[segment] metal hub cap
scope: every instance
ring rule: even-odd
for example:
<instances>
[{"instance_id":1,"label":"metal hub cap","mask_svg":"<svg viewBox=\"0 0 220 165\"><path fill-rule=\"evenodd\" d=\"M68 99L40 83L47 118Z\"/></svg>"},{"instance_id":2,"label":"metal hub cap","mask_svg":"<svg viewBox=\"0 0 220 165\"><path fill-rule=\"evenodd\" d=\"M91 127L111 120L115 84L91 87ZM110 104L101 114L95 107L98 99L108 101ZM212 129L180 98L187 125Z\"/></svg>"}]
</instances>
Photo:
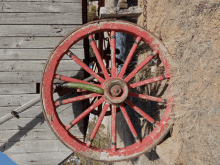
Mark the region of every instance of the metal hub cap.
<instances>
[{"instance_id":1,"label":"metal hub cap","mask_svg":"<svg viewBox=\"0 0 220 165\"><path fill-rule=\"evenodd\" d=\"M122 102L127 98L128 94L128 88L126 82L124 80L117 78L113 78L108 80L104 83L104 95L107 102L111 104L118 104Z\"/></svg>"}]
</instances>

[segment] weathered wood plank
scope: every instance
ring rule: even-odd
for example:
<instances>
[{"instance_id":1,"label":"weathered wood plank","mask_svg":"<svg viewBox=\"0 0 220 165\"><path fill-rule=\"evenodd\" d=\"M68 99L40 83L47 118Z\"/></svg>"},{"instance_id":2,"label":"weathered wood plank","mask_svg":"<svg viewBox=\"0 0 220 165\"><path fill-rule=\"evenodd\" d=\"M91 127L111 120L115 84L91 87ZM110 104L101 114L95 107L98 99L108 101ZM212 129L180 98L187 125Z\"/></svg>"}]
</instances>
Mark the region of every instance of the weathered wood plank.
<instances>
[{"instance_id":1,"label":"weathered wood plank","mask_svg":"<svg viewBox=\"0 0 220 165\"><path fill-rule=\"evenodd\" d=\"M33 129L36 130L36 129L45 130L45 129L49 130L48 125L44 118L20 118L18 119L14 118L0 125L0 133L1 131L18 130L22 130L28 132ZM73 135L76 136L83 136L81 131L83 126L78 124L70 130ZM75 118L72 118L69 122L73 120ZM41 113L38 115L42 115L42 111ZM17 135L19 135L18 133ZM3 135L4 137L4 134Z\"/></svg>"},{"instance_id":2,"label":"weathered wood plank","mask_svg":"<svg viewBox=\"0 0 220 165\"><path fill-rule=\"evenodd\" d=\"M28 153L51 152L55 152L53 151L60 152L65 152L66 150L66 149L62 143L58 140L28 140L28 141L10 142L4 145L4 147L5 151L2 153L7 154L13 154ZM12 146L14 147L11 147ZM9 148L11 149L8 149Z\"/></svg>"},{"instance_id":3,"label":"weathered wood plank","mask_svg":"<svg viewBox=\"0 0 220 165\"><path fill-rule=\"evenodd\" d=\"M5 49L14 48L18 49L19 48L31 48L48 49L52 49L64 38L62 37L1 37L0 44L0 49ZM83 48L83 40L78 41L73 47L74 48Z\"/></svg>"},{"instance_id":4,"label":"weathered wood plank","mask_svg":"<svg viewBox=\"0 0 220 165\"><path fill-rule=\"evenodd\" d=\"M14 142L19 141L36 140L56 140L57 138L49 129L33 129L26 131L28 130L4 130L0 131L0 142ZM78 138L83 138L83 136L81 132L79 132L79 130L72 128L78 133L76 133Z\"/></svg>"},{"instance_id":5,"label":"weathered wood plank","mask_svg":"<svg viewBox=\"0 0 220 165\"><path fill-rule=\"evenodd\" d=\"M39 129L48 129L48 125L44 118L22 118L16 119L18 118L14 118L4 123L0 126L0 130L2 131L13 130L22 130ZM74 132L72 133L77 136L78 134L79 136L79 128L77 124L75 127L70 130ZM75 118L72 118L69 122L73 120ZM38 114L41 115L42 115L42 112Z\"/></svg>"},{"instance_id":6,"label":"weathered wood plank","mask_svg":"<svg viewBox=\"0 0 220 165\"><path fill-rule=\"evenodd\" d=\"M33 83L29 84L0 84L0 95L4 95L17 94L35 94L36 92L36 83Z\"/></svg>"},{"instance_id":7,"label":"weathered wood plank","mask_svg":"<svg viewBox=\"0 0 220 165\"><path fill-rule=\"evenodd\" d=\"M54 2L52 3L57 2L60 3L58 2L67 3L82 3L82 0L0 0L2 2Z\"/></svg>"},{"instance_id":8,"label":"weathered wood plank","mask_svg":"<svg viewBox=\"0 0 220 165\"><path fill-rule=\"evenodd\" d=\"M37 97L41 95L39 94L22 94L20 95L0 95L0 101L1 99L0 106L2 110L2 107L13 106L20 106ZM56 99L59 97L55 96L54 95L54 99ZM39 103L37 104L36 105L40 106L38 105L42 105ZM63 107L62 105L61 107Z\"/></svg>"},{"instance_id":9,"label":"weathered wood plank","mask_svg":"<svg viewBox=\"0 0 220 165\"><path fill-rule=\"evenodd\" d=\"M19 115L20 118L44 118L43 114L39 114L42 112L42 108L38 103L37 107L36 105L31 107L25 111L20 114ZM11 113L12 110L14 110L20 106L10 106L8 107L0 107L0 119L3 115L4 116L9 113Z\"/></svg>"},{"instance_id":10,"label":"weathered wood plank","mask_svg":"<svg viewBox=\"0 0 220 165\"><path fill-rule=\"evenodd\" d=\"M15 37L13 36L20 37L18 36L25 37L56 37L64 37L75 29L81 26L79 25L0 25L0 36L3 37L8 36Z\"/></svg>"},{"instance_id":11,"label":"weathered wood plank","mask_svg":"<svg viewBox=\"0 0 220 165\"><path fill-rule=\"evenodd\" d=\"M53 49L0 49L0 61L3 60L27 60L25 59L33 60L37 59L38 60L44 59L45 60L48 58L52 50ZM84 59L84 49L71 49L72 52L80 59ZM69 59L69 57L68 56L64 56L64 59Z\"/></svg>"},{"instance_id":12,"label":"weathered wood plank","mask_svg":"<svg viewBox=\"0 0 220 165\"><path fill-rule=\"evenodd\" d=\"M34 128L35 129L48 129L48 127L47 123L44 118L23 118L19 119L15 118L12 118L12 119L2 124L1 123L0 129L1 131L6 130L29 130Z\"/></svg>"},{"instance_id":13,"label":"weathered wood plank","mask_svg":"<svg viewBox=\"0 0 220 165\"><path fill-rule=\"evenodd\" d=\"M42 13L47 12L54 13L52 12L63 13L78 13L82 12L82 4L80 3L60 3L42 2L4 2L0 2L0 12L20 12L25 13L23 12L32 13Z\"/></svg>"},{"instance_id":14,"label":"weathered wood plank","mask_svg":"<svg viewBox=\"0 0 220 165\"><path fill-rule=\"evenodd\" d=\"M45 25L52 24L56 25L61 24L66 24L71 25L82 24L82 13L80 12L78 13L1 13L1 17L0 24L8 24L12 25L19 24L30 24L28 25L36 24L34 25L43 24L47 24Z\"/></svg>"},{"instance_id":15,"label":"weathered wood plank","mask_svg":"<svg viewBox=\"0 0 220 165\"><path fill-rule=\"evenodd\" d=\"M41 81L42 73L38 72L24 72L26 73L22 72L21 73L17 72L0 72L0 83L13 83L11 82L18 83L40 83Z\"/></svg>"},{"instance_id":16,"label":"weathered wood plank","mask_svg":"<svg viewBox=\"0 0 220 165\"><path fill-rule=\"evenodd\" d=\"M0 101L1 99L0 106L2 110L2 107L15 106L20 106L35 98L40 96L40 94L22 94L20 95L0 95ZM73 97L77 96L76 94L72 94L65 96L67 97L62 97L60 98L60 97L56 92L53 96L54 100L61 99L64 99ZM58 107L57 110L58 113L61 113L63 110L64 109L69 107L69 103L68 105L63 105ZM72 105L71 109L72 108L78 108ZM41 103L37 104L35 105L41 105L39 104ZM77 104L76 105L77 107Z\"/></svg>"},{"instance_id":17,"label":"weathered wood plank","mask_svg":"<svg viewBox=\"0 0 220 165\"><path fill-rule=\"evenodd\" d=\"M7 154L13 161L20 165L56 165L58 164L73 152L68 149L66 149L66 151L59 152L55 151L51 152L46 152L46 153L42 151L41 153L31 153L33 154L28 153L12 154Z\"/></svg>"},{"instance_id":18,"label":"weathered wood plank","mask_svg":"<svg viewBox=\"0 0 220 165\"><path fill-rule=\"evenodd\" d=\"M141 15L142 11L142 8L137 6L133 7L133 6L127 9L120 9L120 7L101 7L100 9L100 13L101 19L116 18L136 18ZM124 8L126 6L125 4Z\"/></svg>"},{"instance_id":19,"label":"weathered wood plank","mask_svg":"<svg viewBox=\"0 0 220 165\"><path fill-rule=\"evenodd\" d=\"M57 139L52 132L53 131L49 131L46 129L33 129L28 131L26 130L4 130L0 131L0 142L5 142L10 141L8 142L24 141L36 139L37 140L55 140Z\"/></svg>"},{"instance_id":20,"label":"weathered wood plank","mask_svg":"<svg viewBox=\"0 0 220 165\"><path fill-rule=\"evenodd\" d=\"M76 106L72 104L66 104L68 105L63 105L57 108L56 110L62 121L63 119L65 120L67 117L71 120L76 116L77 116L83 112L80 109L80 108L83 109L79 106L76 107ZM44 117L42 113L41 115L42 109L42 107L38 104L37 106L33 106L28 109L25 111L19 114L19 117L22 118L42 118ZM9 107L0 107L0 119L3 115L4 116L9 113L11 113L12 110L14 110L20 106L11 106ZM64 121L64 125L69 123L69 121ZM82 104L81 102L78 104ZM65 123L66 122L68 123Z\"/></svg>"},{"instance_id":21,"label":"weathered wood plank","mask_svg":"<svg viewBox=\"0 0 220 165\"><path fill-rule=\"evenodd\" d=\"M0 84L0 95L13 95L28 94L38 94L36 93L37 91L37 85L36 83L26 84L15 84L9 83L11 84ZM57 96L56 98L58 98ZM0 111L1 112L1 108ZM1 114L0 115L1 117Z\"/></svg>"},{"instance_id":22,"label":"weathered wood plank","mask_svg":"<svg viewBox=\"0 0 220 165\"><path fill-rule=\"evenodd\" d=\"M36 61L30 60L25 61L21 60L23 61L0 61L0 72L39 72L43 72L44 66L45 68L46 60L34 60ZM60 71L71 71L69 70L76 71L81 69L81 67L79 65L72 60L61 60L61 61L57 69L58 73Z\"/></svg>"},{"instance_id":23,"label":"weathered wood plank","mask_svg":"<svg viewBox=\"0 0 220 165\"><path fill-rule=\"evenodd\" d=\"M38 94L25 94L21 95L0 95L0 101L1 99L0 106L0 107L7 106L20 106L37 97L38 96L40 95ZM39 105L41 104L36 104Z\"/></svg>"},{"instance_id":24,"label":"weathered wood plank","mask_svg":"<svg viewBox=\"0 0 220 165\"><path fill-rule=\"evenodd\" d=\"M42 72L0 72L0 83L13 83L11 82L18 83L40 83L42 78ZM63 71L65 72L58 72L58 74L64 75L69 77L78 75L79 77L83 77L83 71L67 71L69 72Z\"/></svg>"},{"instance_id":25,"label":"weathered wood plank","mask_svg":"<svg viewBox=\"0 0 220 165\"><path fill-rule=\"evenodd\" d=\"M24 112L20 114L19 115L20 118L44 118L43 114L39 114L42 112L42 108L39 104L38 106L33 106L28 109ZM66 118L67 117L71 117L71 121L73 119L74 115L78 115L80 114L77 110L79 109L73 109L72 104L68 104L70 105L65 105L61 107L63 108L59 108L56 110L60 112L57 113L61 116L62 119L62 117ZM14 110L20 106L12 106L10 107L0 107L1 111L0 109L0 118L5 115L9 113L11 113L12 110ZM68 122L70 121L66 121L67 122L66 124L70 123ZM74 110L74 114L73 116L73 112Z\"/></svg>"}]
</instances>

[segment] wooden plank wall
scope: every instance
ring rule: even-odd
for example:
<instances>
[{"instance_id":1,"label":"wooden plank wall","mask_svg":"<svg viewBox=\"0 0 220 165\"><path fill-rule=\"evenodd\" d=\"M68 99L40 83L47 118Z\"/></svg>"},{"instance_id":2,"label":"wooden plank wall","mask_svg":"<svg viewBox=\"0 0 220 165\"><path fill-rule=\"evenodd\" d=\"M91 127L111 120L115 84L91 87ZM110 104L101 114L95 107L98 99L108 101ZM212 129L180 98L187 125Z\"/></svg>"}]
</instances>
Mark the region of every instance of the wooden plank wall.
<instances>
[{"instance_id":1,"label":"wooden plank wall","mask_svg":"<svg viewBox=\"0 0 220 165\"><path fill-rule=\"evenodd\" d=\"M42 72L47 58L52 50L65 35L82 25L82 0L0 0L0 118L8 113L39 95L37 87L41 81ZM58 164L72 152L64 146L52 133L44 119L40 104L37 104L24 113L20 115L20 119L13 119L1 125L0 126L0 150L9 156L15 162L20 165L45 164ZM72 76L79 73L80 68L71 60L66 59L59 65L59 73L68 73ZM80 107L80 103L69 106L65 106L59 109L63 122L70 122L76 114L73 114L72 110L75 106ZM74 47L73 51L80 59L84 58L83 42L79 42ZM83 126L81 122L78 128L72 129L78 137L82 138L82 134L80 130Z\"/></svg>"}]
</instances>

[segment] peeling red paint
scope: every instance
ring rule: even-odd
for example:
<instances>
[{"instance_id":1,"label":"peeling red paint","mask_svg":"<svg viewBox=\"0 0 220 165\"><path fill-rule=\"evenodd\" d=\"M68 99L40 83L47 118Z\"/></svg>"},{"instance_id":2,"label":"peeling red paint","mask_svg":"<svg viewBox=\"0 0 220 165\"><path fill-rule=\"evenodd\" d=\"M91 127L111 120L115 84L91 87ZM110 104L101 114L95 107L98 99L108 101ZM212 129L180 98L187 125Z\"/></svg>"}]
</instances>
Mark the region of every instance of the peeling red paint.
<instances>
[{"instance_id":1,"label":"peeling red paint","mask_svg":"<svg viewBox=\"0 0 220 165\"><path fill-rule=\"evenodd\" d=\"M112 32L113 30L112 36L116 32L123 32L131 35L135 37L137 41L142 41L150 45L155 55L157 54L161 60L165 68L166 72L165 76L160 76L140 82L132 84L124 84L130 88L133 88L140 85L160 81L164 79L164 77L172 81L172 69L165 58L168 52L163 44L151 33L133 24L127 22L112 20L111 22L107 21L103 21L93 22L84 26L68 35L63 41L62 40L50 56L43 75L41 93L43 110L45 117L49 124L51 129L60 140L68 147L75 152L76 152L92 159L106 161L118 161L132 158L148 151L158 144L168 130L170 125L170 114L172 110L172 105L173 99L171 95L168 99L167 106L165 113L160 122L156 122L149 116L127 100L125 101L147 119L151 122L155 124L155 129L146 137L140 140L137 139L137 143L123 148L117 148L116 145L112 144L111 149L99 149L82 142L67 131L72 126L70 125L64 126L60 120L56 110L58 103L53 101L53 81L60 78L56 73L56 69L63 56L68 53L70 48L79 41L84 38L90 36L89 38L92 39L92 34L105 31ZM96 50L96 56L101 64L105 79L95 75L100 81L100 84L95 84L104 89L107 81L112 79L107 72L101 61L103 60L99 56L99 52ZM123 81L126 83L141 69L154 57L152 56L148 56L141 65L136 68L134 72L127 76ZM112 142L116 144L116 125L115 121L116 113L116 107L110 102L113 106L112 117ZM85 117L86 113L90 113L95 107L94 105L88 108L82 116L76 120L72 121L73 126L75 124ZM141 98L148 99L160 102L165 101L162 99L144 95L135 95ZM125 112L124 114L127 121L134 136L137 137L137 134ZM81 66L85 68L81 61L74 54L70 57ZM117 78L116 69L112 69L113 74L111 76L118 79L122 79L123 75L122 74ZM78 80L62 76L61 80L66 80L74 82L83 80ZM135 46L129 56L128 63L133 54L136 49ZM100 102L107 101L105 93ZM111 59L114 61L115 52L113 50ZM103 110L100 117L104 117L104 112ZM94 131L93 137L98 128L98 124L97 127ZM111 45L113 45L114 40L112 40ZM169 89L171 93L171 83ZM122 91L127 89L120 88ZM95 47L93 40L93 49ZM108 89L107 93L109 94L110 90ZM121 105L124 113L123 105ZM88 72L92 72L88 69L87 67ZM85 99L85 96L81 97ZM69 99L67 102L71 102Z\"/></svg>"}]
</instances>

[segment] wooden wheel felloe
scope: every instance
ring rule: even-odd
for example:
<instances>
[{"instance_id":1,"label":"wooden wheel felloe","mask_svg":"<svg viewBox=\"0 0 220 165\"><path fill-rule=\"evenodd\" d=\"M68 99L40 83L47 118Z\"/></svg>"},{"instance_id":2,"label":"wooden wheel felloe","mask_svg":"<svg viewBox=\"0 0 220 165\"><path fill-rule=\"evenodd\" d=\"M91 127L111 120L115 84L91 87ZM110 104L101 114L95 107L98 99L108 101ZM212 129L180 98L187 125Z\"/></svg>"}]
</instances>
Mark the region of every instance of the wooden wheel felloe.
<instances>
[{"instance_id":1,"label":"wooden wheel felloe","mask_svg":"<svg viewBox=\"0 0 220 165\"><path fill-rule=\"evenodd\" d=\"M165 80L169 81L172 77L171 68L166 59L168 52L162 42L149 32L142 28L128 22L112 20L110 21L103 21L93 22L85 25L68 35L57 47L50 56L46 65L42 80L41 91L42 104L45 117L50 127L56 136L68 147L75 152L92 159L103 161L119 161L132 158L147 152L159 143L167 133L171 125L170 116L172 109L172 96L168 94L167 98L162 98L134 92L135 88L149 84L159 82ZM53 100L53 83L55 79L59 79L63 81L94 85L94 87L100 88L104 91L102 94L88 91L82 95L64 100L63 103L70 103L96 97L99 99L95 102L76 118L66 125L62 123L56 111L56 107L61 104ZM96 79L98 83L91 83L78 79L56 74L57 67L60 61L64 56L68 56L79 65L87 72ZM94 109L103 104L103 107L97 121L88 141L85 143L81 141L69 132L69 130L91 113ZM75 43L87 37L88 37L91 46L98 62L100 69L103 74L101 75L94 71L79 59L77 57L70 49ZM111 111L112 124L111 135L111 147L107 149L93 147L92 142L106 113L110 109ZM127 33L135 38L134 43L120 71L117 70L116 53L116 49L115 34L118 32ZM117 148L117 142L116 138L117 133L116 112L117 107L119 107L136 142L132 145L121 148ZM156 101L165 105L166 106L165 111L159 121L153 118L129 99L131 97L135 97L144 100ZM132 81L133 77L149 63L154 58L158 58L165 69L165 74L137 82ZM126 110L126 106L130 106L136 112L149 122L154 128L152 132L143 138L140 138ZM99 33L108 32L110 36L111 55L110 74L105 63L93 37L95 33ZM148 56L138 65L131 71L126 71L131 61L140 42L148 44L152 50L151 54ZM171 86L169 82L168 89L171 92Z\"/></svg>"}]
</instances>

